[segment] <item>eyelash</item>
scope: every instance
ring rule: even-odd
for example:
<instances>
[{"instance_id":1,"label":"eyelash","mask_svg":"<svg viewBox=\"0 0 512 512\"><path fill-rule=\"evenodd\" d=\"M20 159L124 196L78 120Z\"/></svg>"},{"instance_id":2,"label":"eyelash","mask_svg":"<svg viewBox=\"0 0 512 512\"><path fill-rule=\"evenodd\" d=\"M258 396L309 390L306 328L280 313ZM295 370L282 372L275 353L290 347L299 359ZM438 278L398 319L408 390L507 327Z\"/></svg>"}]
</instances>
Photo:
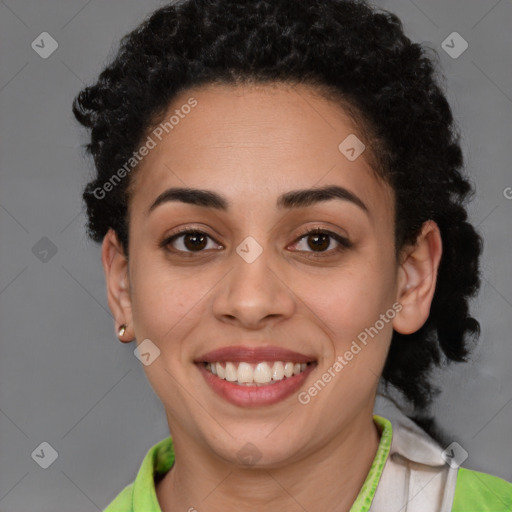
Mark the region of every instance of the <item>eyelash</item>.
<instances>
[{"instance_id":1,"label":"eyelash","mask_svg":"<svg viewBox=\"0 0 512 512\"><path fill-rule=\"evenodd\" d=\"M327 251L322 251L318 252L314 251L298 251L308 253L313 258L321 258L332 255L334 253L340 253L352 247L353 245L348 239L334 232L319 227L315 227L307 230L297 237L295 241L292 245L295 245L305 238L311 235L320 234L327 235L340 244L335 249L331 249ZM222 245L218 242L206 232L188 227L180 229L170 236L164 239L159 245L165 251L180 255L184 257L192 257L196 254L204 252L204 249L197 251L184 251L173 249L169 249L169 245L174 241L184 235L189 234L195 234L204 235L214 241L217 245Z\"/></svg>"},{"instance_id":2,"label":"eyelash","mask_svg":"<svg viewBox=\"0 0 512 512\"><path fill-rule=\"evenodd\" d=\"M334 232L319 227L315 227L307 230L297 237L296 241L293 243L295 244L299 242L304 238L306 238L311 235L319 234L323 234L328 236L335 240L339 244L335 249L331 249L327 251L322 251L318 252L312 251L304 251L311 254L315 258L320 258L324 257L329 256L334 253L340 253L352 247L352 243L346 238Z\"/></svg>"}]
</instances>

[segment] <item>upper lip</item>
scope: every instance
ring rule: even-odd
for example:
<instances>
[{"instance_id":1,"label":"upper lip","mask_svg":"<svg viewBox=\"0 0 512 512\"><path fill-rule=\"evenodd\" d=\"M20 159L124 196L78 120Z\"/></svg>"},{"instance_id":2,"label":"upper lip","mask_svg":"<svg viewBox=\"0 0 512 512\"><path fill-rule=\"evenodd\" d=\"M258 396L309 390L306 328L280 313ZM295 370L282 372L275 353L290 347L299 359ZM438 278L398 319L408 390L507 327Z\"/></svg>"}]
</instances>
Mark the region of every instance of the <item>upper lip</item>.
<instances>
[{"instance_id":1,"label":"upper lip","mask_svg":"<svg viewBox=\"0 0 512 512\"><path fill-rule=\"evenodd\" d=\"M298 363L306 363L316 361L315 357L303 354L275 346L252 347L242 346L231 346L218 349L205 353L194 360L195 363L212 362L222 362L226 361L235 362L247 362L280 361Z\"/></svg>"}]
</instances>

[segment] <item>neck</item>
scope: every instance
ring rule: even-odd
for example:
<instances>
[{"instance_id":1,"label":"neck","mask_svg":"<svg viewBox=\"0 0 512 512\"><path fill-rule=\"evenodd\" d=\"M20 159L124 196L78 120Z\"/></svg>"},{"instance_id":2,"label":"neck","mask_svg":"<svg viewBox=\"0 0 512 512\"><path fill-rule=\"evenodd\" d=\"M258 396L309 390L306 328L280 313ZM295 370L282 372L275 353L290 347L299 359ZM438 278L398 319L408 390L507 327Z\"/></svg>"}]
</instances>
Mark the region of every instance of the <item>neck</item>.
<instances>
[{"instance_id":1,"label":"neck","mask_svg":"<svg viewBox=\"0 0 512 512\"><path fill-rule=\"evenodd\" d=\"M178 510L213 512L231 510L257 511L266 509L271 502L273 509L292 511L317 510L335 510L341 512L348 512L357 496L369 471L379 445L379 432L370 415L366 414L310 456L283 467L267 468L243 468L217 459L205 460L204 448L194 445L190 438L172 433L176 449L176 458L174 466L157 486L157 496L163 512Z\"/></svg>"}]
</instances>

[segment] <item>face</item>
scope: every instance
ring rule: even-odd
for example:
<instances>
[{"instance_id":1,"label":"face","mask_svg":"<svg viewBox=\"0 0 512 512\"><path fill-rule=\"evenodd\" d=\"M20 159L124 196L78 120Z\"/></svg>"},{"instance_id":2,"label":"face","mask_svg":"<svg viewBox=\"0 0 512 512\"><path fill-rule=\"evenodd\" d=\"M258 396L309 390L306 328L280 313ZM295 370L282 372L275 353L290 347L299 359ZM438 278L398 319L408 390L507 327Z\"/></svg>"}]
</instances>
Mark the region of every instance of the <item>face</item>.
<instances>
[{"instance_id":1,"label":"face","mask_svg":"<svg viewBox=\"0 0 512 512\"><path fill-rule=\"evenodd\" d=\"M175 442L197 447L214 457L237 463L251 442L252 457L262 466L278 466L313 453L345 433L364 416L371 415L378 381L399 316L395 305L407 283L407 274L395 259L393 191L371 171L364 151L357 159L349 158L338 147L351 134L370 145L342 109L305 86L265 86L253 87L209 85L186 91L174 100L165 119L179 110L172 129L149 132L155 144L137 168L130 202L129 263L119 254L111 256L109 269L112 294L108 297L115 314L132 328L133 337L158 357L143 367L152 386L163 403ZM200 189L196 194L174 189Z\"/></svg>"}]
</instances>

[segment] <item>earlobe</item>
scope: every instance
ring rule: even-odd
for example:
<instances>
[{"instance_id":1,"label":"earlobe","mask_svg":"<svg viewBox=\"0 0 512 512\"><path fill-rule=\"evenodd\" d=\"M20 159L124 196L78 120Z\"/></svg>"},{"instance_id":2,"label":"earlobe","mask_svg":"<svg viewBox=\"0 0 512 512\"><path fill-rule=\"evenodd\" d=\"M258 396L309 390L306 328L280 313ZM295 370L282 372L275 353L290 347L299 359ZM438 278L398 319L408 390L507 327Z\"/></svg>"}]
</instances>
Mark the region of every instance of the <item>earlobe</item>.
<instances>
[{"instance_id":1,"label":"earlobe","mask_svg":"<svg viewBox=\"0 0 512 512\"><path fill-rule=\"evenodd\" d=\"M121 342L126 342L132 341L134 337L131 326L133 326L128 274L128 262L120 243L115 232L110 228L103 240L102 247L102 262L106 280L107 292L107 296L109 307L114 317L116 333Z\"/></svg>"},{"instance_id":2,"label":"earlobe","mask_svg":"<svg viewBox=\"0 0 512 512\"><path fill-rule=\"evenodd\" d=\"M435 221L430 220L424 223L415 245L404 248L403 259L399 269L397 299L402 305L402 309L393 321L393 329L402 334L412 334L421 328L428 318L435 291L438 271L442 253L442 241L440 231Z\"/></svg>"}]
</instances>

